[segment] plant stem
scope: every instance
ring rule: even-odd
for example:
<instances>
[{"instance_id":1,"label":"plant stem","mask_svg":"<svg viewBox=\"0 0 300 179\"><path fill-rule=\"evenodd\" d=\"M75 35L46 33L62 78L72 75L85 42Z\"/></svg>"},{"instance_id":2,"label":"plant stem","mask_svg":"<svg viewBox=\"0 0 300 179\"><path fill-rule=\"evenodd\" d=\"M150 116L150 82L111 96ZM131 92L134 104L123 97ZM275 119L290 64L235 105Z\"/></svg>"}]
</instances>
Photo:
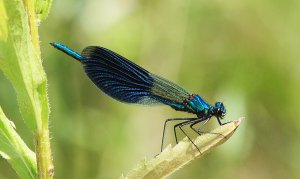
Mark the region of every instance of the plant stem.
<instances>
[{"instance_id":1,"label":"plant stem","mask_svg":"<svg viewBox=\"0 0 300 179\"><path fill-rule=\"evenodd\" d=\"M36 139L36 154L38 173L38 178L41 179L52 179L54 174L54 167L52 161L52 156L51 152L50 141L48 125L48 115L44 116L43 115L38 119L36 120L36 124L37 124L35 137ZM28 18L28 23L30 30L31 38L35 51L35 52L39 59L41 59L41 54L39 42L38 28L36 12L35 11L35 1L31 0L23 0L26 10ZM47 111L48 109L48 105L46 105L46 109ZM42 108L45 107L45 106L42 106Z\"/></svg>"},{"instance_id":2,"label":"plant stem","mask_svg":"<svg viewBox=\"0 0 300 179\"><path fill-rule=\"evenodd\" d=\"M28 22L30 30L31 38L33 44L36 52L39 57L41 55L40 50L39 40L38 29L36 15L34 5L34 1L30 0L23 0L27 13L28 18Z\"/></svg>"},{"instance_id":3,"label":"plant stem","mask_svg":"<svg viewBox=\"0 0 300 179\"><path fill-rule=\"evenodd\" d=\"M54 167L52 163L51 150L50 145L49 132L48 128L39 132L39 130L36 134L36 153L38 172L38 178L41 179L52 179L54 174Z\"/></svg>"}]
</instances>

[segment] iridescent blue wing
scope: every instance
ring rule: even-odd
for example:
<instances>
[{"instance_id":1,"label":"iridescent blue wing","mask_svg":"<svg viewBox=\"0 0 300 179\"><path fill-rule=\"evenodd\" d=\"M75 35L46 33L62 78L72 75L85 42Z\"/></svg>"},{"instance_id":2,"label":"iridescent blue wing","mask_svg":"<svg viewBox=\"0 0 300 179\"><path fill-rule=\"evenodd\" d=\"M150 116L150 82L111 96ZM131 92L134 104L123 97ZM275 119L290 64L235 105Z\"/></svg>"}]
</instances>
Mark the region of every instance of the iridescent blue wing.
<instances>
[{"instance_id":1,"label":"iridescent blue wing","mask_svg":"<svg viewBox=\"0 0 300 179\"><path fill-rule=\"evenodd\" d=\"M189 97L189 93L184 89L178 85L172 82L150 73L146 70L123 57L103 47L90 46L85 48L81 54L84 58L82 61L85 70L90 79L104 92L110 96L122 102L131 103L143 104L147 105L152 104L165 104L175 108L181 108L180 104Z\"/></svg>"},{"instance_id":2,"label":"iridescent blue wing","mask_svg":"<svg viewBox=\"0 0 300 179\"><path fill-rule=\"evenodd\" d=\"M85 48L81 54L86 59L82 61L83 65L86 72L89 77L94 83L99 88L108 95L122 102L131 103L139 103L142 101L150 103L156 103L159 101L151 100L145 100L152 94L150 94L152 83L153 85L152 79L147 71L139 67L130 61L107 49L100 47L90 46Z\"/></svg>"}]
</instances>

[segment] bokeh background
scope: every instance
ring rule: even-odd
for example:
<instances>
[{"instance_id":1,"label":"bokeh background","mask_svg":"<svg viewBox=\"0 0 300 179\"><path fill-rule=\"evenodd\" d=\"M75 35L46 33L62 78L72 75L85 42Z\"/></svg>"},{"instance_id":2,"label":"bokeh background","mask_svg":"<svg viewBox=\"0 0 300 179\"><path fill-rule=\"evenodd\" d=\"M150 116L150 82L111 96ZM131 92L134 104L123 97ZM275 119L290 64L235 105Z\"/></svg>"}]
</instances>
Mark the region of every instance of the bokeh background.
<instances>
[{"instance_id":1,"label":"bokeh background","mask_svg":"<svg viewBox=\"0 0 300 179\"><path fill-rule=\"evenodd\" d=\"M119 53L154 73L176 82L194 93L198 93L209 102L223 101L229 112L224 120L230 121L242 116L246 117L234 136L225 144L170 176L169 178L202 178L217 179L238 178L242 179L255 178L265 179L300 178L300 92L300 0L165 0L67 0L61 1L55 0L49 18L40 26L40 37L42 48L43 64L48 77L48 89L51 106L51 132L56 178L118 178L122 173L126 173L145 157L149 159L159 153L164 119L178 117L188 117L192 115L174 111L168 107L144 107L119 103L99 91L88 79L79 63L51 47L48 43L56 41L66 44L79 52L86 46L91 45L103 46ZM7 116L16 124L17 130L31 148L34 149L33 135L24 124L21 118L12 86L1 72L0 77L1 88L0 103ZM0 159L0 178L18 178L4 159ZM170 143L174 142L172 130L170 125L166 140ZM217 127L216 121L212 119L210 126Z\"/></svg>"}]
</instances>

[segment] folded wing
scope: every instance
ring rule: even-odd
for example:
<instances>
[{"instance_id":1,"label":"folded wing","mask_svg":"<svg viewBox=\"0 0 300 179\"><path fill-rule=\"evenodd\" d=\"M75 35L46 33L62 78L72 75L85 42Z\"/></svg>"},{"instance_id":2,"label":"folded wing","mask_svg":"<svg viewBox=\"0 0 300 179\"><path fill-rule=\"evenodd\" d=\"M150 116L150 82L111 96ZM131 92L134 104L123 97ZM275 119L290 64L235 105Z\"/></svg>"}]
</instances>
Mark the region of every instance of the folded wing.
<instances>
[{"instance_id":1,"label":"folded wing","mask_svg":"<svg viewBox=\"0 0 300 179\"><path fill-rule=\"evenodd\" d=\"M90 46L84 49L81 55L85 58L82 62L85 70L90 79L92 80L95 85L108 95L119 101L127 103L133 103L149 105L156 104L164 104L169 105L174 108L179 107L184 100L188 98L189 94L185 89L174 83L151 73L146 70L114 52L102 47Z\"/></svg>"}]
</instances>

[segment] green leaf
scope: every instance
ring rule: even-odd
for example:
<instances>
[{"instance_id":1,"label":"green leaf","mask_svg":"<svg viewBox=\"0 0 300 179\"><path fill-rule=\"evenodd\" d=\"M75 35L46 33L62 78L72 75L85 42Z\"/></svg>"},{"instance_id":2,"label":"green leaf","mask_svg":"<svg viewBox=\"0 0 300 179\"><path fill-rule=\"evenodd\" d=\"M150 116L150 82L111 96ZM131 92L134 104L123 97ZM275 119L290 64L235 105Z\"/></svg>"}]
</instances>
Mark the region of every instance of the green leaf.
<instances>
[{"instance_id":1,"label":"green leaf","mask_svg":"<svg viewBox=\"0 0 300 179\"><path fill-rule=\"evenodd\" d=\"M9 17L7 17L3 1L1 0L0 3L0 39L2 39L6 40L8 35L7 28L7 23L6 25L7 19Z\"/></svg>"},{"instance_id":2,"label":"green leaf","mask_svg":"<svg viewBox=\"0 0 300 179\"><path fill-rule=\"evenodd\" d=\"M21 178L37 178L37 169L36 162L35 153L30 150L15 130L14 127L13 123L7 119L0 106L0 155L8 161L12 167Z\"/></svg>"},{"instance_id":3,"label":"green leaf","mask_svg":"<svg viewBox=\"0 0 300 179\"><path fill-rule=\"evenodd\" d=\"M163 152L151 160L149 161L143 160L132 170L124 178L123 174L120 178L132 179L139 178L162 178L167 176L173 173L177 170L185 166L195 159L201 157L208 152L229 139L235 131L240 124L242 120L241 117L239 120L233 121L225 125L220 126L211 132L221 134L223 135L209 134L205 134L200 136L195 139L194 143L200 148L201 154L199 152L191 143L187 138L186 138L181 141L175 146L172 148L170 144Z\"/></svg>"},{"instance_id":4,"label":"green leaf","mask_svg":"<svg viewBox=\"0 0 300 179\"><path fill-rule=\"evenodd\" d=\"M35 133L37 163L38 175L39 178L53 178L53 172L54 170L52 162L48 124L49 108L46 87L47 83L45 73L42 66L41 55L39 43L38 28L38 23L48 15L51 1L19 0L0 0L0 26L0 68L12 84L16 92L20 110L23 118L28 127ZM2 153L3 156L7 157L6 153Z\"/></svg>"},{"instance_id":5,"label":"green leaf","mask_svg":"<svg viewBox=\"0 0 300 179\"><path fill-rule=\"evenodd\" d=\"M0 44L0 68L11 82L16 92L21 113L26 124L35 132L36 127L42 128L48 126L48 116L49 112L48 101L46 90L46 76L42 66L38 42L38 36L36 37L37 26L33 24L36 22L33 15L29 15L26 13L30 13L30 1L24 1L29 6L25 6L22 0L0 0L0 8L2 8L0 20L1 27Z\"/></svg>"},{"instance_id":6,"label":"green leaf","mask_svg":"<svg viewBox=\"0 0 300 179\"><path fill-rule=\"evenodd\" d=\"M36 0L35 5L35 10L37 17L39 21L42 21L46 19L49 13L51 7L52 1L53 0Z\"/></svg>"}]
</instances>

